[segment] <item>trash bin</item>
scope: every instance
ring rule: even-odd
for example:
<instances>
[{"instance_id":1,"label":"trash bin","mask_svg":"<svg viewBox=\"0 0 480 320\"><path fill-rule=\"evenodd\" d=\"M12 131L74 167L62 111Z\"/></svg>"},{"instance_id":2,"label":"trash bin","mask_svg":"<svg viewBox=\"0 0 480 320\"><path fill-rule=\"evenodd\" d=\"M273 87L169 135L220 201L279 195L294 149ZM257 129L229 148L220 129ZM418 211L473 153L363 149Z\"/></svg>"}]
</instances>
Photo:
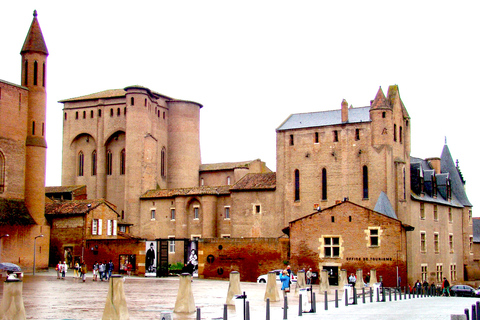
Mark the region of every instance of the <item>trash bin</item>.
<instances>
[{"instance_id":1,"label":"trash bin","mask_svg":"<svg viewBox=\"0 0 480 320\"><path fill-rule=\"evenodd\" d=\"M235 309L236 319L240 320L244 320L244 311L245 305L246 295L235 295L234 297Z\"/></svg>"},{"instance_id":2,"label":"trash bin","mask_svg":"<svg viewBox=\"0 0 480 320\"><path fill-rule=\"evenodd\" d=\"M346 298L351 299L353 298L353 286L350 284L346 284L348 285L344 285L343 301L347 300L346 299ZM348 298L347 296L348 293Z\"/></svg>"},{"instance_id":3,"label":"trash bin","mask_svg":"<svg viewBox=\"0 0 480 320\"><path fill-rule=\"evenodd\" d=\"M160 314L160 320L170 320L174 319L172 317L172 312L168 311L162 311Z\"/></svg>"},{"instance_id":4,"label":"trash bin","mask_svg":"<svg viewBox=\"0 0 480 320\"><path fill-rule=\"evenodd\" d=\"M309 302L309 288L303 288L299 290L299 294L302 298L302 312L310 312L311 308L311 306Z\"/></svg>"}]
</instances>

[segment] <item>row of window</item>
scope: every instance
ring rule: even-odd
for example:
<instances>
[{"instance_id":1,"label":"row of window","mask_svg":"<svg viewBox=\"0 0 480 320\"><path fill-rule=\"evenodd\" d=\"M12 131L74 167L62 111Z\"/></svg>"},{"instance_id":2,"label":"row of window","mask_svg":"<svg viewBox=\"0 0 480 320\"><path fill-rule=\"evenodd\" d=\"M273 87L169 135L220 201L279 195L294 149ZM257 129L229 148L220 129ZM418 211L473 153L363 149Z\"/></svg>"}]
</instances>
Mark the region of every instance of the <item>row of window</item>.
<instances>
[{"instance_id":1,"label":"row of window","mask_svg":"<svg viewBox=\"0 0 480 320\"><path fill-rule=\"evenodd\" d=\"M102 223L102 219L92 219L92 223L91 234L94 235L102 235L103 230ZM107 236L113 236L117 235L117 220L107 220L107 229L106 227Z\"/></svg>"},{"instance_id":2,"label":"row of window","mask_svg":"<svg viewBox=\"0 0 480 320\"><path fill-rule=\"evenodd\" d=\"M423 254L427 252L427 236L425 231L421 231L420 234L420 250ZM433 236L434 252L439 254L440 250L440 237L438 232L434 232ZM454 238L453 234L449 234L448 237L449 252L454 254ZM469 249L471 253L473 249L473 238L474 237L470 236Z\"/></svg>"},{"instance_id":3,"label":"row of window","mask_svg":"<svg viewBox=\"0 0 480 320\"><path fill-rule=\"evenodd\" d=\"M426 217L425 210L425 205L422 201L420 204L420 217L423 221ZM438 221L439 219L438 211L438 207L435 203L435 205L433 205L433 219L434 221ZM450 206L448 209L448 219L449 223L453 223L453 214L452 209Z\"/></svg>"},{"instance_id":4,"label":"row of window","mask_svg":"<svg viewBox=\"0 0 480 320\"><path fill-rule=\"evenodd\" d=\"M224 209L224 217L222 217L226 220L230 220L231 214L230 206L225 206ZM200 214L199 207L194 207L193 210L193 219L196 220L200 219ZM150 219L155 221L156 217L156 208L152 208L151 210L150 208ZM175 220L176 218L176 212L175 208L171 208L170 211L170 220ZM259 214L261 213L261 205L255 204L253 208L254 212L254 213Z\"/></svg>"},{"instance_id":5,"label":"row of window","mask_svg":"<svg viewBox=\"0 0 480 320\"><path fill-rule=\"evenodd\" d=\"M442 282L444 277L443 272L443 264L438 262L435 266L435 270L436 280L437 284ZM451 264L450 265L450 281L452 282L457 281L457 267L455 263ZM428 264L422 264L421 267L421 274L422 282L427 281L427 283L429 279L428 274Z\"/></svg>"},{"instance_id":6,"label":"row of window","mask_svg":"<svg viewBox=\"0 0 480 320\"><path fill-rule=\"evenodd\" d=\"M341 236L323 236L323 253L325 258L340 258L341 246ZM367 232L368 236L368 247L373 248L380 246L380 227L374 227L372 228L368 228Z\"/></svg>"},{"instance_id":7,"label":"row of window","mask_svg":"<svg viewBox=\"0 0 480 320\"><path fill-rule=\"evenodd\" d=\"M115 115L115 111L114 108L110 108L110 117L112 117ZM122 108L117 108L116 110L116 115L119 116L122 114L121 109ZM83 120L87 118L87 112L85 109L82 113ZM75 119L78 120L80 116L80 115L79 111L75 111ZM98 118L102 117L102 110L98 108ZM90 118L94 118L94 110L90 110ZM126 116L127 110L126 106L123 109L123 115ZM156 110L156 114L159 119L160 117L160 110ZM67 120L67 112L65 112L64 115L64 120ZM163 113L163 119L167 118L166 117L166 115L164 111Z\"/></svg>"},{"instance_id":8,"label":"row of window","mask_svg":"<svg viewBox=\"0 0 480 320\"><path fill-rule=\"evenodd\" d=\"M39 63L36 61L34 61L33 66L33 85L37 86L39 81L38 82L39 74L38 76L39 70ZM24 67L24 86L28 86L28 72L29 64L28 60L25 60ZM46 70L45 67L45 63L42 64L42 69L41 82L43 87L45 87L45 79L46 81L45 74Z\"/></svg>"},{"instance_id":9,"label":"row of window","mask_svg":"<svg viewBox=\"0 0 480 320\"><path fill-rule=\"evenodd\" d=\"M368 199L369 195L368 167L363 165L362 172L362 183L363 181L362 189L362 193L363 199ZM323 167L321 177L321 200L323 201L327 200L327 169ZM300 172L297 168L294 172L294 201L300 201Z\"/></svg>"},{"instance_id":10,"label":"row of window","mask_svg":"<svg viewBox=\"0 0 480 320\"><path fill-rule=\"evenodd\" d=\"M109 149L106 154L106 175L113 175L113 152ZM122 149L119 156L119 174L124 175L126 171L126 153L125 149ZM84 176L85 158L83 151L78 152L78 176ZM94 150L91 155L91 175L93 176L97 175L97 152L98 151ZM161 152L161 173L162 177L166 177L166 166L165 162L166 156L166 150L164 147Z\"/></svg>"},{"instance_id":11,"label":"row of window","mask_svg":"<svg viewBox=\"0 0 480 320\"><path fill-rule=\"evenodd\" d=\"M231 177L229 176L227 176L226 181L226 185L231 185ZM200 186L204 186L205 184L204 178L201 178L200 181Z\"/></svg>"}]
</instances>

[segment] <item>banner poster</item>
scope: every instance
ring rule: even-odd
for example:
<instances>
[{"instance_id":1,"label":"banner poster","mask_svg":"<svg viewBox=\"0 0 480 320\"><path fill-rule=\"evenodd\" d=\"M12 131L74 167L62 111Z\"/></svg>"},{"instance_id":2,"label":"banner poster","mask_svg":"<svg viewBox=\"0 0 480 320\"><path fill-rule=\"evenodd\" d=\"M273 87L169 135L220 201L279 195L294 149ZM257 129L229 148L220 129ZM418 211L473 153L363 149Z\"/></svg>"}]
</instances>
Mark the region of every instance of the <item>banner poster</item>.
<instances>
[{"instance_id":1,"label":"banner poster","mask_svg":"<svg viewBox=\"0 0 480 320\"><path fill-rule=\"evenodd\" d=\"M187 264L191 269L193 272L190 273L195 274L198 272L198 263L197 246L197 242L195 241L191 241L189 245L189 255Z\"/></svg>"},{"instance_id":2,"label":"banner poster","mask_svg":"<svg viewBox=\"0 0 480 320\"><path fill-rule=\"evenodd\" d=\"M145 277L156 277L156 265L157 267L156 260L157 245L156 241L146 241L146 248L145 269Z\"/></svg>"}]
</instances>

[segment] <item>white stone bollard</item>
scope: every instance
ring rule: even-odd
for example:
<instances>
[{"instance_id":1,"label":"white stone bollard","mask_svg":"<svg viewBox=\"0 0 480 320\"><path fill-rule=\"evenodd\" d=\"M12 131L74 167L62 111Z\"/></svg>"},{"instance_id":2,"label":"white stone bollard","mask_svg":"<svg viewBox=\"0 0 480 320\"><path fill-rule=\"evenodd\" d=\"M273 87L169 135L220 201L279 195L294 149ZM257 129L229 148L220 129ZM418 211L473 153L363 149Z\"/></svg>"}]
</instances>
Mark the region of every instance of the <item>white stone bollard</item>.
<instances>
[{"instance_id":1,"label":"white stone bollard","mask_svg":"<svg viewBox=\"0 0 480 320\"><path fill-rule=\"evenodd\" d=\"M4 320L22 320L26 319L25 310L22 294L23 290L23 284L21 280L9 280L7 279L4 283L3 298L2 302L0 306L0 319Z\"/></svg>"},{"instance_id":2,"label":"white stone bollard","mask_svg":"<svg viewBox=\"0 0 480 320\"><path fill-rule=\"evenodd\" d=\"M226 304L229 305L235 305L235 303L233 300L234 296L242 294L240 286L240 275L238 271L232 271L229 276L230 276L229 286L226 300Z\"/></svg>"},{"instance_id":3,"label":"white stone bollard","mask_svg":"<svg viewBox=\"0 0 480 320\"><path fill-rule=\"evenodd\" d=\"M264 300L270 299L270 302L273 302L280 301L280 296L279 291L277 285L276 277L276 273L272 271L268 273L266 289L264 297Z\"/></svg>"},{"instance_id":4,"label":"white stone bollard","mask_svg":"<svg viewBox=\"0 0 480 320\"><path fill-rule=\"evenodd\" d=\"M196 311L194 299L193 294L191 287L191 275L188 273L183 273L180 275L179 288L174 309L174 313L192 313Z\"/></svg>"},{"instance_id":5,"label":"white stone bollard","mask_svg":"<svg viewBox=\"0 0 480 320\"><path fill-rule=\"evenodd\" d=\"M129 319L129 316L124 289L124 277L116 275L111 275L109 282L109 288L107 298L103 315L101 320L125 320Z\"/></svg>"}]
</instances>

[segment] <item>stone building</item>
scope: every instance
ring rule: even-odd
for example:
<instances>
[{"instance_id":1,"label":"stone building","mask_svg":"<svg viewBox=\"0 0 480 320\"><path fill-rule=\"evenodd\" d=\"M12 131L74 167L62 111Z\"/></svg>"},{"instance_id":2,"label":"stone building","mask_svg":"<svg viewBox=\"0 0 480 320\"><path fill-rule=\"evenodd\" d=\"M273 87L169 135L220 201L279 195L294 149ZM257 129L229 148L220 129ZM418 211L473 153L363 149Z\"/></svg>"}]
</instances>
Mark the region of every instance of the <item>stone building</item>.
<instances>
[{"instance_id":1,"label":"stone building","mask_svg":"<svg viewBox=\"0 0 480 320\"><path fill-rule=\"evenodd\" d=\"M0 159L0 261L5 262L12 262L21 266L24 271L32 271L34 254L37 268L46 268L48 264L50 229L45 218L45 170L47 145L45 140L46 126L46 106L47 60L48 52L35 10L32 22L21 51L21 84L17 85L0 79Z\"/></svg>"}]
</instances>

